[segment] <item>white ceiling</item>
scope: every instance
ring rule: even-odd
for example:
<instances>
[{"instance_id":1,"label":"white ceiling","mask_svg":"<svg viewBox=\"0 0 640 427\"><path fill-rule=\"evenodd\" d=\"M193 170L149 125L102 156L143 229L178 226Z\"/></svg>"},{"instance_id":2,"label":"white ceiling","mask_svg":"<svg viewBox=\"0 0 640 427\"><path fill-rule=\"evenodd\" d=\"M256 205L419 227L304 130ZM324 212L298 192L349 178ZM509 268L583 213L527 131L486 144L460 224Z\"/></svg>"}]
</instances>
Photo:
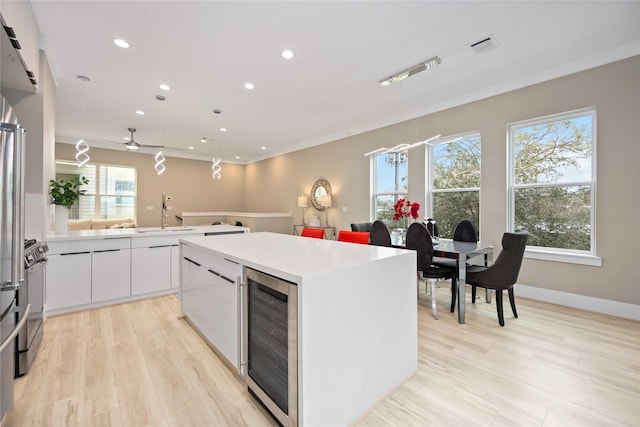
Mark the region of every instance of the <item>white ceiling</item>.
<instances>
[{"instance_id":1,"label":"white ceiling","mask_svg":"<svg viewBox=\"0 0 640 427\"><path fill-rule=\"evenodd\" d=\"M122 146L104 140L123 141L129 127L138 128L133 139L142 144L157 144L184 149L193 146L189 154L208 158L216 154L226 161L246 163L337 139L416 116L635 55L640 54L640 2L584 1L554 2L370 1L347 2L201 1L31 1L57 86L56 140L71 143L82 136L90 145L125 150ZM437 54L442 65L385 88L377 83L381 79ZM468 46L490 34L500 43L497 48L478 54ZM127 51L113 46L112 38L127 39L132 45ZM295 58L286 62L279 53L286 48L294 50ZM92 80L83 86L77 75L86 75ZM242 87L249 80L257 87L251 92ZM158 88L160 82L172 86L167 93ZM159 94L167 96L164 102L154 99ZM139 109L145 111L144 117L134 114Z\"/></svg>"}]
</instances>

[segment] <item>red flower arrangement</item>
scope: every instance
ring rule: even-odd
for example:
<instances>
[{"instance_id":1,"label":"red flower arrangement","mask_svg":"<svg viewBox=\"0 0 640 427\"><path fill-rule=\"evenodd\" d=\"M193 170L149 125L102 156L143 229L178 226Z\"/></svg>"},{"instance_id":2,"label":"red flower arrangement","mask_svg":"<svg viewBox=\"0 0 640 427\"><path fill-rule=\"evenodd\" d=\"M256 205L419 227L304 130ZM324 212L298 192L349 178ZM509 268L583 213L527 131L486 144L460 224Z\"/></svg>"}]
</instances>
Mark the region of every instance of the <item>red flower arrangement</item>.
<instances>
[{"instance_id":1,"label":"red flower arrangement","mask_svg":"<svg viewBox=\"0 0 640 427\"><path fill-rule=\"evenodd\" d=\"M394 213L393 220L397 221L403 218L410 218L417 219L419 215L418 212L420 208L420 204L416 202L413 203L401 197L394 205Z\"/></svg>"}]
</instances>

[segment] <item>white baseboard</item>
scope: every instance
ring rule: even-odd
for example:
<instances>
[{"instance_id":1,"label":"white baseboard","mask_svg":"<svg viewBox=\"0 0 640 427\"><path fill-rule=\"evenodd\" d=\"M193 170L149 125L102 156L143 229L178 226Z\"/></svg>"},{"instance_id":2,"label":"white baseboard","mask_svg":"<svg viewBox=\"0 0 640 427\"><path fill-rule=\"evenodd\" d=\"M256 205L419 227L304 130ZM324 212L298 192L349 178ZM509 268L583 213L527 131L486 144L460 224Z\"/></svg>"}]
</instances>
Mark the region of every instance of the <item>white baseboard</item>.
<instances>
[{"instance_id":1,"label":"white baseboard","mask_svg":"<svg viewBox=\"0 0 640 427\"><path fill-rule=\"evenodd\" d=\"M517 284L515 290L516 296L520 296L532 299L566 306L574 308L586 310L634 320L640 320L640 305L626 303L598 298L552 290L525 285Z\"/></svg>"}]
</instances>

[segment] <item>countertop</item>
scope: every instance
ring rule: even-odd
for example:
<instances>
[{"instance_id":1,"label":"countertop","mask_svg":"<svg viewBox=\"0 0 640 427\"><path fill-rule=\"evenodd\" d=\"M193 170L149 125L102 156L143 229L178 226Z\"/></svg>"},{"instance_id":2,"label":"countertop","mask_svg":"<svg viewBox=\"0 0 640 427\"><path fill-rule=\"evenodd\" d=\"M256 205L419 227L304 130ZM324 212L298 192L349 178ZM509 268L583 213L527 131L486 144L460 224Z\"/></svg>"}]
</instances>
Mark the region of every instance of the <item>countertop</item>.
<instances>
[{"instance_id":1,"label":"countertop","mask_svg":"<svg viewBox=\"0 0 640 427\"><path fill-rule=\"evenodd\" d=\"M117 229L83 230L72 230L65 233L50 233L46 236L45 241L84 240L82 239L101 239L131 237L131 238L142 237L163 236L193 234L210 233L222 233L236 231L242 231L249 232L248 227L240 227L229 225L212 225L210 226L185 226L166 227L163 229L156 227L127 228Z\"/></svg>"},{"instance_id":2,"label":"countertop","mask_svg":"<svg viewBox=\"0 0 640 427\"><path fill-rule=\"evenodd\" d=\"M242 212L182 212L180 217L198 217L203 216L207 217L210 216L227 216L242 217L261 218L284 217L292 217L292 213L288 212L278 213L264 213Z\"/></svg>"},{"instance_id":3,"label":"countertop","mask_svg":"<svg viewBox=\"0 0 640 427\"><path fill-rule=\"evenodd\" d=\"M181 237L179 241L195 247L211 251L228 259L299 284L303 278L319 274L339 270L356 265L369 263L378 260L406 254L413 255L412 251L400 249L351 243L266 232L258 232L239 235L224 235L211 239L203 236Z\"/></svg>"}]
</instances>

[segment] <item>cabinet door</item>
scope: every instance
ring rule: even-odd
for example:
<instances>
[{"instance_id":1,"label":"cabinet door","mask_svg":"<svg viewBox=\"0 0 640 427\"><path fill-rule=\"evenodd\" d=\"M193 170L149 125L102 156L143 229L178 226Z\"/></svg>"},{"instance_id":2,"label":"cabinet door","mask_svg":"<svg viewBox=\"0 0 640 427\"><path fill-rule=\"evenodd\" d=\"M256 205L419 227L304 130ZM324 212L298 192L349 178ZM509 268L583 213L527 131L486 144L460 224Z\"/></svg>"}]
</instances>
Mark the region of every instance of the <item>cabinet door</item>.
<instances>
[{"instance_id":1,"label":"cabinet door","mask_svg":"<svg viewBox=\"0 0 640 427\"><path fill-rule=\"evenodd\" d=\"M48 263L46 269L46 306L48 310L71 307L91 303L91 252L87 251L85 252L64 253L58 254L48 255Z\"/></svg>"},{"instance_id":2,"label":"cabinet door","mask_svg":"<svg viewBox=\"0 0 640 427\"><path fill-rule=\"evenodd\" d=\"M141 248L136 248L131 250L131 290L132 295L136 295L169 289L171 286L171 249L170 245Z\"/></svg>"},{"instance_id":3,"label":"cabinet door","mask_svg":"<svg viewBox=\"0 0 640 427\"><path fill-rule=\"evenodd\" d=\"M131 292L130 271L130 249L110 249L108 250L100 250L92 252L92 302L95 302L130 296Z\"/></svg>"},{"instance_id":4,"label":"cabinet door","mask_svg":"<svg viewBox=\"0 0 640 427\"><path fill-rule=\"evenodd\" d=\"M184 257L182 265L183 269L182 298L182 311L199 331L234 367L239 368L238 352L239 338L240 334L238 320L239 307L238 292L238 285L235 280L228 276L238 276L234 274L222 275L219 271L228 271L232 269L241 269L240 265L234 264L222 259L215 259L207 260L210 265L206 266L190 258ZM184 275L184 269L188 269L189 273ZM183 281L188 277L188 282ZM214 269L209 267L219 267Z\"/></svg>"},{"instance_id":5,"label":"cabinet door","mask_svg":"<svg viewBox=\"0 0 640 427\"><path fill-rule=\"evenodd\" d=\"M171 287L176 289L179 285L180 275L180 262L179 245L172 245L171 248Z\"/></svg>"}]
</instances>

